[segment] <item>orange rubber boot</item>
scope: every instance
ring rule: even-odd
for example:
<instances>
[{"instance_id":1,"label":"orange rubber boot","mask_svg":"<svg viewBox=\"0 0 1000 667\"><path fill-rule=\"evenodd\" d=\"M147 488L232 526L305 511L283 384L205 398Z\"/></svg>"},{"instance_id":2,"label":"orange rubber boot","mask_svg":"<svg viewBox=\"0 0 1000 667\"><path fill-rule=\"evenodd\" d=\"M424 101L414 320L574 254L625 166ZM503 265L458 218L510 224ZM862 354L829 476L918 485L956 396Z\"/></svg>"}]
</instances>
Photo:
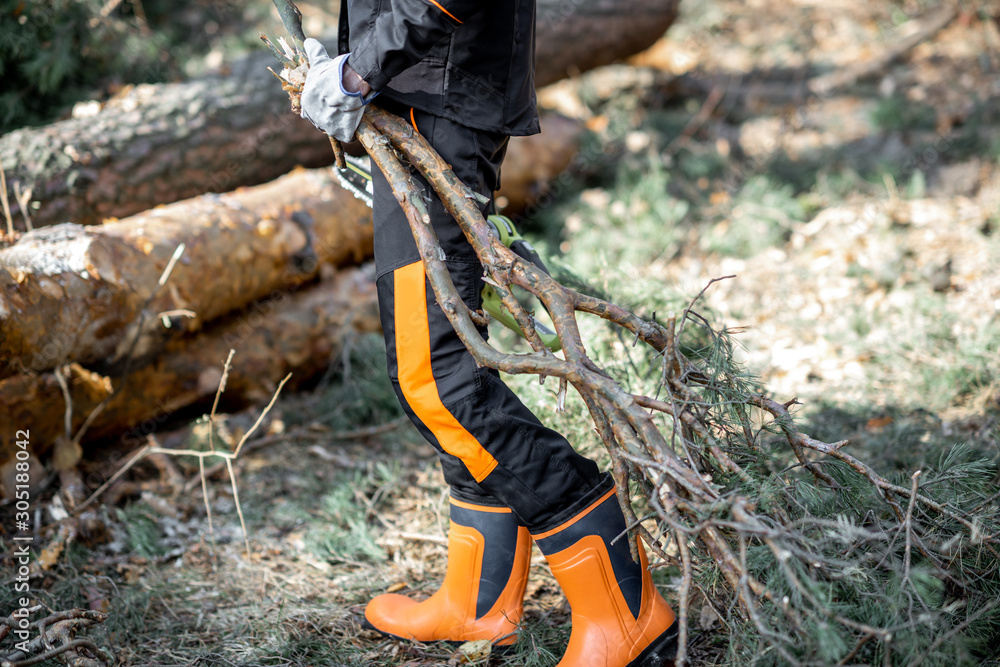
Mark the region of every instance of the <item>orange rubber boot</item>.
<instances>
[{"instance_id":1,"label":"orange rubber boot","mask_svg":"<svg viewBox=\"0 0 1000 667\"><path fill-rule=\"evenodd\" d=\"M567 649L557 667L659 667L672 664L676 652L677 630L674 613L652 583L644 547L639 542L640 564L632 560L627 536L612 545L611 541L625 531L626 524L613 489L575 517L552 530L533 536L568 599L571 609L572 630Z\"/></svg>"},{"instance_id":2,"label":"orange rubber boot","mask_svg":"<svg viewBox=\"0 0 1000 667\"><path fill-rule=\"evenodd\" d=\"M530 537L527 529L519 525L510 509L477 505L452 498L446 574L439 590L421 603L397 593L376 596L366 607L365 618L372 628L386 635L425 642L441 640L454 641L489 640L498 645L510 645L517 641L517 626L521 618L530 557Z\"/></svg>"}]
</instances>

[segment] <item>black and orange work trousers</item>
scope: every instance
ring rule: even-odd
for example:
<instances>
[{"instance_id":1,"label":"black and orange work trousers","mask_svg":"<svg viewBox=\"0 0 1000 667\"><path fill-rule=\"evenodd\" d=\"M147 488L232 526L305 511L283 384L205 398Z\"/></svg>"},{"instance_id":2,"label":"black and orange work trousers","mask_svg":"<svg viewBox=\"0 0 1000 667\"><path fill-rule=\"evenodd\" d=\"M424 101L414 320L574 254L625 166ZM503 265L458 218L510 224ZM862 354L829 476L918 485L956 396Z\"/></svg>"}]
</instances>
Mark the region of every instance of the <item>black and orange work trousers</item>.
<instances>
[{"instance_id":1,"label":"black and orange work trousers","mask_svg":"<svg viewBox=\"0 0 1000 667\"><path fill-rule=\"evenodd\" d=\"M384 176L376 169L374 173L375 252L379 306L386 345L389 375L404 410L426 439L438 450L445 479L456 498L484 505L507 506L532 533L547 530L578 514L611 487L611 479L593 461L578 454L564 437L543 425L500 378L495 370L479 367L450 324L430 288L408 223ZM499 183L499 173L508 137L463 126L443 118L411 109L392 109L414 124L465 184L491 199L482 212L492 213L492 197ZM463 301L474 310L481 308L482 267L464 234L423 179L416 177L429 195L427 205L453 281Z\"/></svg>"}]
</instances>

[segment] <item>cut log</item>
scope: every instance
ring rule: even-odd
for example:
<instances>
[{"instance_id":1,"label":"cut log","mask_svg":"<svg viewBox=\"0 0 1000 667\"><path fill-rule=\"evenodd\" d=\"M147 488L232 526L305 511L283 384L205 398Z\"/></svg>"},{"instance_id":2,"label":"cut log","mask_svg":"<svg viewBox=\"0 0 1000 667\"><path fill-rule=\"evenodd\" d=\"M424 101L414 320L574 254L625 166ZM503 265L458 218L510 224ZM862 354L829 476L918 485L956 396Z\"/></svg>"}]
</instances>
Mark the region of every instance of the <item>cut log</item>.
<instances>
[{"instance_id":1,"label":"cut log","mask_svg":"<svg viewBox=\"0 0 1000 667\"><path fill-rule=\"evenodd\" d=\"M314 127L289 112L288 98L266 67L274 61L267 53L241 61L228 76L214 76L183 83L135 86L109 102L93 117L70 119L42 127L17 130L0 138L0 160L10 184L19 180L23 191L29 187L40 208L31 212L35 226L69 222L94 225L109 217L123 217L167 203L209 192L225 192L244 185L268 182L297 166L318 167L332 162L331 147ZM12 210L19 219L18 209L11 194Z\"/></svg>"},{"instance_id":2,"label":"cut log","mask_svg":"<svg viewBox=\"0 0 1000 667\"><path fill-rule=\"evenodd\" d=\"M0 137L0 164L6 171L11 209L17 224L23 227L12 184L18 182L22 191L30 189L39 209L30 211L36 227L65 222L93 225L109 217L123 217L163 204L210 192L225 192L241 186L265 183L299 165L314 167L333 163L332 151L323 137L307 122L288 112L288 99L266 68L275 61L266 51L238 63L228 76L216 76L184 83L137 86L107 104L93 117L67 120L44 127L21 129ZM540 86L641 51L663 35L675 17L679 0L540 0L538 12L536 83Z\"/></svg>"},{"instance_id":3,"label":"cut log","mask_svg":"<svg viewBox=\"0 0 1000 667\"><path fill-rule=\"evenodd\" d=\"M147 211L127 219L93 227L66 224L35 230L0 252L0 378L22 371L39 372L70 362L113 364L128 354L144 307L146 316L135 353L140 359L161 349L168 338L199 329L206 323L245 304L315 278L321 264L356 265L372 255L371 210L333 182L329 170L295 171L267 185L222 195L207 195ZM157 284L175 250L183 243L186 247L162 289ZM168 329L159 314L173 312Z\"/></svg>"},{"instance_id":4,"label":"cut log","mask_svg":"<svg viewBox=\"0 0 1000 667\"><path fill-rule=\"evenodd\" d=\"M148 307L136 353L141 357L155 353L170 336L200 328L204 323L272 292L313 278L321 263L356 264L372 255L371 212L333 181L328 170L294 172L268 184L223 195L205 195L97 226L56 225L25 234L17 244L0 251L0 379L22 370L41 372L69 362L113 364L128 352L143 308L177 245L185 243L183 257ZM520 211L550 180L565 169L577 151L582 124L562 117L547 114L543 134L524 139L512 149L503 173L509 213ZM162 325L155 314L181 310L193 311L194 317L173 318L169 330Z\"/></svg>"},{"instance_id":5,"label":"cut log","mask_svg":"<svg viewBox=\"0 0 1000 667\"><path fill-rule=\"evenodd\" d=\"M502 212L508 215L520 213L537 202L555 180L570 179L573 175L570 170L571 163L578 154L580 143L585 127L582 122L552 113L544 113L541 118L542 130L540 134L527 137L515 137L511 139L509 149L502 168L500 196L504 198Z\"/></svg>"},{"instance_id":6,"label":"cut log","mask_svg":"<svg viewBox=\"0 0 1000 667\"><path fill-rule=\"evenodd\" d=\"M184 407L212 402L230 349L236 350L224 395L227 410L251 402L267 402L284 375L293 373L289 389L311 378L337 360L345 342L358 332L379 331L375 286L368 270L348 267L331 279L263 300L196 333L171 340L154 362L132 371L123 390L108 403L87 431L85 440L116 438L129 448L138 445L172 413ZM34 376L22 375L0 381L0 468L14 456L14 432L27 429L34 454L45 457L58 437L64 434L65 401L57 379L51 372ZM111 381L73 364L68 380L73 406L73 433L111 391Z\"/></svg>"},{"instance_id":7,"label":"cut log","mask_svg":"<svg viewBox=\"0 0 1000 667\"><path fill-rule=\"evenodd\" d=\"M569 76L620 60L644 50L661 38L676 18L680 0L537 0L536 86L542 87Z\"/></svg>"},{"instance_id":8,"label":"cut log","mask_svg":"<svg viewBox=\"0 0 1000 667\"><path fill-rule=\"evenodd\" d=\"M0 251L0 379L22 370L41 372L69 362L112 365L129 351L144 303L153 292L168 260L180 243L186 246L181 260L148 307L136 353L140 358L155 353L170 336L200 328L204 323L267 294L313 278L320 263L355 264L371 256L371 212L332 181L328 170L298 171L267 184L222 195L208 195L144 212L119 221L89 227L67 224L39 229L23 236L17 244ZM578 149L582 123L547 113L542 134L526 138L513 145L504 168L506 213L518 213L544 189L544 185L566 169ZM155 314L184 309L196 315L172 319L169 330L162 325Z\"/></svg>"}]
</instances>

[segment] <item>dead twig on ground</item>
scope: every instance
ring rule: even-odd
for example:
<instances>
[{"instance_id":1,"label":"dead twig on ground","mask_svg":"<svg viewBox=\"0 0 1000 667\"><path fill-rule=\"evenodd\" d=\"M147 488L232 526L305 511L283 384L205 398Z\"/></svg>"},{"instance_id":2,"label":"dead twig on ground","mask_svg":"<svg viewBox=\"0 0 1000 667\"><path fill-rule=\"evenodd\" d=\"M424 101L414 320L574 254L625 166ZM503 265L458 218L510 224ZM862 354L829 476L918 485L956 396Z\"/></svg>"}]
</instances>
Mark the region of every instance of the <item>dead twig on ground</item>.
<instances>
[{"instance_id":1,"label":"dead twig on ground","mask_svg":"<svg viewBox=\"0 0 1000 667\"><path fill-rule=\"evenodd\" d=\"M775 105L800 104L810 96L821 100L829 98L837 91L886 73L892 64L902 59L915 48L946 28L960 14L956 3L948 3L927 12L923 17L907 22L901 29L902 34L888 37L888 43L871 56L855 64L843 67L802 80L790 79L786 73L778 72L770 76L755 72L745 76L726 74L709 75L687 74L677 77L658 73L657 86L673 88L680 97L706 97L702 110L710 108L715 92L722 89L727 105L745 104L752 100ZM702 112L698 112L688 125L697 130ZM808 63L799 71L806 72L818 68L818 63ZM684 145L680 136L673 144L676 149Z\"/></svg>"},{"instance_id":2,"label":"dead twig on ground","mask_svg":"<svg viewBox=\"0 0 1000 667\"><path fill-rule=\"evenodd\" d=\"M7 617L0 617L0 640L15 632L21 640L12 651L0 652L0 664L4 667L26 667L55 659L71 667L94 667L111 665L114 661L107 653L99 648L92 640L75 636L80 632L103 623L107 620L107 614L97 611L78 609L53 612L29 625L26 621L31 615L43 608L39 605L25 610L24 614L13 614ZM38 634L32 639L28 639L26 628L34 626Z\"/></svg>"},{"instance_id":3,"label":"dead twig on ground","mask_svg":"<svg viewBox=\"0 0 1000 667\"><path fill-rule=\"evenodd\" d=\"M14 234L13 221L9 206L5 171L0 166L0 202L6 223L7 234L8 238L13 238Z\"/></svg>"},{"instance_id":4,"label":"dead twig on ground","mask_svg":"<svg viewBox=\"0 0 1000 667\"><path fill-rule=\"evenodd\" d=\"M81 511L97 499L113 484L137 463L149 456L195 456L199 462L199 477L202 481L202 490L214 546L214 533L211 523L211 509L207 489L204 460L210 457L221 458L227 470L244 537L247 561L252 562L250 546L245 521L239 499L237 484L232 462L239 456L245 444L259 427L274 405L282 389L290 378L290 373L279 384L274 392L270 401L261 412L254 424L242 437L232 452L216 450L211 446L209 452L190 449L174 449L157 446L155 439L151 436L147 445L141 448L118 470L88 498L75 509L74 515ZM229 365L233 356L232 351L227 360L212 413L209 417L210 425L214 423L214 412L224 385Z\"/></svg>"},{"instance_id":5,"label":"dead twig on ground","mask_svg":"<svg viewBox=\"0 0 1000 667\"><path fill-rule=\"evenodd\" d=\"M855 84L860 80L871 77L884 71L887 67L917 46L943 29L958 16L958 5L949 3L930 11L929 15L917 21L911 32L886 48L881 52L850 67L842 68L828 74L812 78L808 82L809 91L820 96L827 96L836 89Z\"/></svg>"}]
</instances>

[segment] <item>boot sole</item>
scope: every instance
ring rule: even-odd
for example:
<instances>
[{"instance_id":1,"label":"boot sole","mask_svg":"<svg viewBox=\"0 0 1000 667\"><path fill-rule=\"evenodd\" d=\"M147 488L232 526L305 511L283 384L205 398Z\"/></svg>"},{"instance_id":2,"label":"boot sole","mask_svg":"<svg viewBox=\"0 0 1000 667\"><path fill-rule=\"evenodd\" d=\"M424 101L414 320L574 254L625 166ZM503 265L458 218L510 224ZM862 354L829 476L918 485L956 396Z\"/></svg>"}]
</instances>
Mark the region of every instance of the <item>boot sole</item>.
<instances>
[{"instance_id":1,"label":"boot sole","mask_svg":"<svg viewBox=\"0 0 1000 667\"><path fill-rule=\"evenodd\" d=\"M376 632L386 638L398 641L411 642L418 642L415 639L398 636L375 627L367 618L364 618L362 624L363 629ZM492 644L491 653L499 655L505 655L512 652L517 646L516 642L513 644L500 645ZM445 644L457 649L467 641L442 639L440 640L431 640L424 642L419 642L425 644Z\"/></svg>"},{"instance_id":2,"label":"boot sole","mask_svg":"<svg viewBox=\"0 0 1000 667\"><path fill-rule=\"evenodd\" d=\"M664 667L673 665L677 650L678 627L676 621L625 667ZM416 641L387 632L376 627L365 618L362 624L363 629L374 631L387 638L399 641ZM493 645L491 651L499 655L505 655L516 649L516 643L505 645ZM445 644L457 648L466 642L458 640L432 640L424 643L432 643Z\"/></svg>"},{"instance_id":3,"label":"boot sole","mask_svg":"<svg viewBox=\"0 0 1000 667\"><path fill-rule=\"evenodd\" d=\"M678 627L675 621L671 626L658 637L625 667L658 667L673 666L677 650Z\"/></svg>"}]
</instances>

